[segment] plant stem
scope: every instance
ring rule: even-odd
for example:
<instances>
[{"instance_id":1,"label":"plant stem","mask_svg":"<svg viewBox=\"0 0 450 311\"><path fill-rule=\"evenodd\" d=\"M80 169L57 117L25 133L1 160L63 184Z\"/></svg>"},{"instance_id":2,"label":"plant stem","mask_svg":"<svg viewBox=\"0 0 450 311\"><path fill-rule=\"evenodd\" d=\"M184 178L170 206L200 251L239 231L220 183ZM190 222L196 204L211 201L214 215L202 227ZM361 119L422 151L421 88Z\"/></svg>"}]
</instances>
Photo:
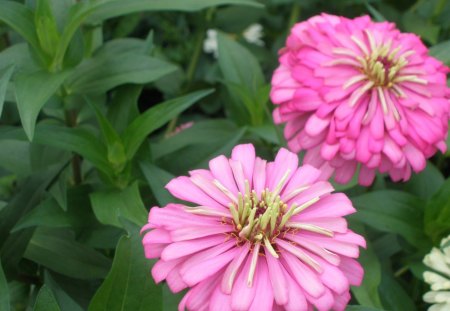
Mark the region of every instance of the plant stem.
<instances>
[{"instance_id":1,"label":"plant stem","mask_svg":"<svg viewBox=\"0 0 450 311\"><path fill-rule=\"evenodd\" d=\"M74 154L71 162L73 175L73 180L75 185L77 185L81 184L82 180L81 165L81 158L78 154ZM72 110L66 110L65 115L66 120L66 124L70 127L75 127L77 123L77 115L76 111Z\"/></svg>"},{"instance_id":2,"label":"plant stem","mask_svg":"<svg viewBox=\"0 0 450 311\"><path fill-rule=\"evenodd\" d=\"M292 7L291 14L289 18L289 29L291 29L294 24L297 23L300 15L300 6L298 2L295 2Z\"/></svg>"}]
</instances>

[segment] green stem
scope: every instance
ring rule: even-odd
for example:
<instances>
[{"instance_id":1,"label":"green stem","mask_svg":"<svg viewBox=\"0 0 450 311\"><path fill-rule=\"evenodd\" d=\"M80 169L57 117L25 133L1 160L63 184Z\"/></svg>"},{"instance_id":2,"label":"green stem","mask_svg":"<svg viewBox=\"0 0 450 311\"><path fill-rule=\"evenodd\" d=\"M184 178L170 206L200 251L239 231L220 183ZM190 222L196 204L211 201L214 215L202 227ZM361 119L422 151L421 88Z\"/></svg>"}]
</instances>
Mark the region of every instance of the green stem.
<instances>
[{"instance_id":1,"label":"green stem","mask_svg":"<svg viewBox=\"0 0 450 311\"><path fill-rule=\"evenodd\" d=\"M291 16L290 14L289 21L289 29L291 29L294 24L297 23L300 15L300 6L298 2L295 2L292 7Z\"/></svg>"},{"instance_id":2,"label":"green stem","mask_svg":"<svg viewBox=\"0 0 450 311\"><path fill-rule=\"evenodd\" d=\"M71 162L73 175L73 180L75 185L77 185L81 184L82 180L81 163L81 158L78 154L74 154ZM77 123L77 115L76 111L72 110L66 110L65 115L66 122L67 126L71 127L75 127Z\"/></svg>"}]
</instances>

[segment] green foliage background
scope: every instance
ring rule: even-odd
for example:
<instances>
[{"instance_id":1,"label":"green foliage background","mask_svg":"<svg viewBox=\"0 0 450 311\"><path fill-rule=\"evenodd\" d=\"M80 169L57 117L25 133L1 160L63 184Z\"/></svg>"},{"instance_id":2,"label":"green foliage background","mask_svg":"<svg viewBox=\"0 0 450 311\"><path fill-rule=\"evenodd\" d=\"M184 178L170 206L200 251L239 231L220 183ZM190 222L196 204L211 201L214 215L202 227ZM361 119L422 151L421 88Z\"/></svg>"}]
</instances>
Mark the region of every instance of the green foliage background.
<instances>
[{"instance_id":1,"label":"green foliage background","mask_svg":"<svg viewBox=\"0 0 450 311\"><path fill-rule=\"evenodd\" d=\"M260 156L271 158L279 147L284 145L280 128L273 126L268 98L271 74L277 63L277 52L283 45L289 29L295 23L322 12L352 17L370 13L374 20L391 20L404 31L417 33L430 48L430 53L450 65L450 1L442 0L344 0L340 1L298 0L36 0L15 1L0 0L0 310L43 310L48 311L109 310L175 310L181 295L172 295L165 285L155 285L150 276L151 263L144 258L139 233L150 207L163 205L172 200L163 185L173 177L206 165L213 156L227 153L239 142L254 142ZM359 212L351 217L351 226L367 238L369 246L360 256L367 273L363 285L354 289L350 310L425 310L422 295L428 289L422 278L424 255L450 232L450 187L448 155L438 154L428 162L427 169L406 183L394 184L380 175L370 189L357 186L356 182L336 188L351 197ZM265 46L252 45L243 40L242 31L255 22L263 24ZM207 29L218 29L218 59L201 51ZM193 121L195 125L177 134L178 125Z\"/></svg>"}]
</instances>

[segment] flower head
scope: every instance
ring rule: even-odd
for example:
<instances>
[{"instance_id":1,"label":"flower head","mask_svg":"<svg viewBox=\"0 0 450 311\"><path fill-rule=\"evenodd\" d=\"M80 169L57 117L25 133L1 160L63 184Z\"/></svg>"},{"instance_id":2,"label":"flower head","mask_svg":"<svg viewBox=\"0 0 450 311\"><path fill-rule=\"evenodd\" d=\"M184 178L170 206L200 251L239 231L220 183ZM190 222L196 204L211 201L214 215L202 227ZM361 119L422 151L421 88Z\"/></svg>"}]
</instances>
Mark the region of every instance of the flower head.
<instances>
[{"instance_id":1,"label":"flower head","mask_svg":"<svg viewBox=\"0 0 450 311\"><path fill-rule=\"evenodd\" d=\"M424 295L423 300L434 305L429 308L430 311L450 310L450 236L442 240L440 249L434 248L424 259L424 264L431 268L436 272L425 271L423 276L425 281L431 285L431 290Z\"/></svg>"},{"instance_id":2,"label":"flower head","mask_svg":"<svg viewBox=\"0 0 450 311\"><path fill-rule=\"evenodd\" d=\"M274 120L278 123L286 123L285 133L290 149L295 152L306 149L305 162L323 170L328 177L335 172L335 181L342 183L348 182L360 166L359 183L365 185L372 184L376 170L382 173L388 173L394 181L409 179L412 170L418 172L424 169L426 162L438 149L444 152L448 125L450 92L446 85L446 74L449 69L439 61L428 55L428 51L417 35L398 31L394 24L386 22L375 23L367 16L352 19L324 14L294 25L284 47L280 52L280 64L272 78L271 100L278 106L274 112Z\"/></svg>"},{"instance_id":3,"label":"flower head","mask_svg":"<svg viewBox=\"0 0 450 311\"><path fill-rule=\"evenodd\" d=\"M247 42L255 44L255 45L264 46L264 40L263 42L262 38L264 35L263 30L263 26L260 24L252 24L246 28L243 32L243 36L244 38Z\"/></svg>"},{"instance_id":4,"label":"flower head","mask_svg":"<svg viewBox=\"0 0 450 311\"><path fill-rule=\"evenodd\" d=\"M330 193L334 190L328 182L319 180L320 171L309 165L298 167L298 157L284 148L279 151L274 162L268 162L256 156L253 145L239 145L233 149L231 159L221 156L209 161L209 170L190 171L190 177L178 177L169 182L166 187L175 197L190 204L169 204L162 208L155 207L150 210L149 222L142 230L146 231L143 241L146 257L159 259L151 271L156 282L166 280L173 293L190 288L179 305L179 309L198 310L309 310L314 306L319 310L344 310L350 298L349 285L360 285L363 274L362 268L354 258L359 257L359 246L365 246L365 239L349 230L344 216L355 212L349 199L342 193Z\"/></svg>"}]
</instances>

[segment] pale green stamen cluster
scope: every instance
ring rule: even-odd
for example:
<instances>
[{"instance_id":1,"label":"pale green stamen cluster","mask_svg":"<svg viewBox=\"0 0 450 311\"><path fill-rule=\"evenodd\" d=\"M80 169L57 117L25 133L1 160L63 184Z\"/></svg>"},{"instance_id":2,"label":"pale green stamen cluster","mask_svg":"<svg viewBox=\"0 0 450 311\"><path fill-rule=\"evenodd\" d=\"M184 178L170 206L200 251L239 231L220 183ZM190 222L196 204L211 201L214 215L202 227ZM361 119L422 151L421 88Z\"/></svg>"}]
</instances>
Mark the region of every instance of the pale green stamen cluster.
<instances>
[{"instance_id":1,"label":"pale green stamen cluster","mask_svg":"<svg viewBox=\"0 0 450 311\"><path fill-rule=\"evenodd\" d=\"M289 207L280 197L280 193L284 186L288 178L290 172L288 170L283 176L278 184L272 191L267 188L258 196L255 190L250 190L249 182L245 180L245 194L239 193L237 198L233 195L222 185L217 180L213 183L232 200L229 206L233 221L237 231L237 238L242 241L250 241L259 247L263 242L265 247L273 256L278 258L278 255L272 245L274 240L280 233L290 229L295 230L302 229L328 235L333 234L328 230L312 225L294 222L290 222L291 217L299 213L319 200L319 198L314 198L300 205L293 204ZM285 200L288 201L309 187L295 188L295 190L285 196Z\"/></svg>"}]
</instances>

